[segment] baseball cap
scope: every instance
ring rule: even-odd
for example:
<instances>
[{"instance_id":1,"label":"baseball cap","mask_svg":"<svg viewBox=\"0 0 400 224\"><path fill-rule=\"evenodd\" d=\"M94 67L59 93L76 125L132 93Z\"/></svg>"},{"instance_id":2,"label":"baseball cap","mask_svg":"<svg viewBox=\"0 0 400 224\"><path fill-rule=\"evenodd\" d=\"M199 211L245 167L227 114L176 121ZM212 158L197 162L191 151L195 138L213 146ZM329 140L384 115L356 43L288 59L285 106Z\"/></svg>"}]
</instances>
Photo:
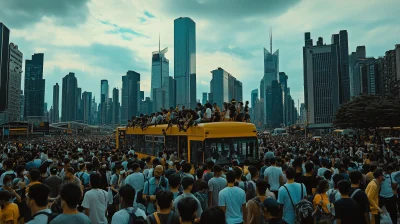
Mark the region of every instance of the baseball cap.
<instances>
[{"instance_id":1,"label":"baseball cap","mask_svg":"<svg viewBox=\"0 0 400 224\"><path fill-rule=\"evenodd\" d=\"M272 198L268 198L264 200L263 204L267 211L274 215L278 213L280 212L278 211L280 211L278 202L274 199Z\"/></svg>"}]
</instances>

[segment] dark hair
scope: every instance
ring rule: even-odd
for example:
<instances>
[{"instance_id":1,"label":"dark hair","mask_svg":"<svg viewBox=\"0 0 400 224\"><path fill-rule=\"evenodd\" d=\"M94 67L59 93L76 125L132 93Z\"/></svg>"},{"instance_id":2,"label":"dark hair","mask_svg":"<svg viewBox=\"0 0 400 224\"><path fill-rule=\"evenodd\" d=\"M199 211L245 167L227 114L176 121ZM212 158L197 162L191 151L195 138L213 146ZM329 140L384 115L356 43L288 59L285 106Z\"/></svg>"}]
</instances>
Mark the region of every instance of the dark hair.
<instances>
[{"instance_id":1,"label":"dark hair","mask_svg":"<svg viewBox=\"0 0 400 224\"><path fill-rule=\"evenodd\" d=\"M330 180L332 177L332 172L330 170L326 170L324 173L324 178L328 180Z\"/></svg>"},{"instance_id":2,"label":"dark hair","mask_svg":"<svg viewBox=\"0 0 400 224\"><path fill-rule=\"evenodd\" d=\"M228 183L234 183L236 178L236 172L232 170L228 171L225 175L226 175L226 179Z\"/></svg>"},{"instance_id":3,"label":"dark hair","mask_svg":"<svg viewBox=\"0 0 400 224\"><path fill-rule=\"evenodd\" d=\"M192 167L190 163L186 163L182 165L182 169L184 173L189 173Z\"/></svg>"},{"instance_id":4,"label":"dark hair","mask_svg":"<svg viewBox=\"0 0 400 224\"><path fill-rule=\"evenodd\" d=\"M207 162L207 169L211 170L214 166L215 165L214 161L210 160L208 161Z\"/></svg>"},{"instance_id":5,"label":"dark hair","mask_svg":"<svg viewBox=\"0 0 400 224\"><path fill-rule=\"evenodd\" d=\"M338 182L344 180L344 177L342 175L336 174L332 177L334 183L334 187L337 188L337 186Z\"/></svg>"},{"instance_id":6,"label":"dark hair","mask_svg":"<svg viewBox=\"0 0 400 224\"><path fill-rule=\"evenodd\" d=\"M359 184L360 182L363 178L362 173L360 171L356 170L357 171L353 171L349 173L349 177L352 184Z\"/></svg>"},{"instance_id":7,"label":"dark hair","mask_svg":"<svg viewBox=\"0 0 400 224\"><path fill-rule=\"evenodd\" d=\"M233 170L235 173L236 179L242 178L241 177L243 172L242 171L239 167L235 167Z\"/></svg>"},{"instance_id":8,"label":"dark hair","mask_svg":"<svg viewBox=\"0 0 400 224\"><path fill-rule=\"evenodd\" d=\"M377 165L373 164L371 164L369 168L370 172L374 172L377 168Z\"/></svg>"},{"instance_id":9,"label":"dark hair","mask_svg":"<svg viewBox=\"0 0 400 224\"><path fill-rule=\"evenodd\" d=\"M50 189L47 185L43 184L36 184L29 187L28 196L31 199L35 201L36 205L40 207L44 207L48 205L48 197L50 193Z\"/></svg>"},{"instance_id":10,"label":"dark hair","mask_svg":"<svg viewBox=\"0 0 400 224\"><path fill-rule=\"evenodd\" d=\"M218 165L215 165L214 168L214 172L222 172L222 167Z\"/></svg>"},{"instance_id":11,"label":"dark hair","mask_svg":"<svg viewBox=\"0 0 400 224\"><path fill-rule=\"evenodd\" d=\"M9 201L11 198L11 196L9 192L5 190L1 190L3 191L0 191L0 200Z\"/></svg>"},{"instance_id":12,"label":"dark hair","mask_svg":"<svg viewBox=\"0 0 400 224\"><path fill-rule=\"evenodd\" d=\"M348 195L350 188L351 190L351 185L349 181L344 180L340 180L342 181L339 181L337 185L338 187L339 192L344 195Z\"/></svg>"},{"instance_id":13,"label":"dark hair","mask_svg":"<svg viewBox=\"0 0 400 224\"><path fill-rule=\"evenodd\" d=\"M219 207L213 207L208 209L207 209L202 213L200 221L200 224L221 223L226 223L225 218L225 214L223 210Z\"/></svg>"},{"instance_id":14,"label":"dark hair","mask_svg":"<svg viewBox=\"0 0 400 224\"><path fill-rule=\"evenodd\" d=\"M94 174L90 174L90 182L91 188L100 188L101 186L101 178L100 174L96 173L92 173Z\"/></svg>"},{"instance_id":15,"label":"dark hair","mask_svg":"<svg viewBox=\"0 0 400 224\"><path fill-rule=\"evenodd\" d=\"M40 171L37 169L32 169L29 171L29 175L32 181L38 181L41 175Z\"/></svg>"},{"instance_id":16,"label":"dark hair","mask_svg":"<svg viewBox=\"0 0 400 224\"><path fill-rule=\"evenodd\" d=\"M305 164L305 168L307 173L312 172L312 171L314 168L314 164L310 162L308 162Z\"/></svg>"},{"instance_id":17,"label":"dark hair","mask_svg":"<svg viewBox=\"0 0 400 224\"><path fill-rule=\"evenodd\" d=\"M126 205L132 205L134 201L135 195L135 190L132 186L128 185L125 185L119 189L119 194L123 199Z\"/></svg>"},{"instance_id":18,"label":"dark hair","mask_svg":"<svg viewBox=\"0 0 400 224\"><path fill-rule=\"evenodd\" d=\"M185 197L179 201L177 205L177 206L181 219L182 222L189 221L193 222L194 218L193 214L195 213L198 208L198 202L194 199L190 197Z\"/></svg>"},{"instance_id":19,"label":"dark hair","mask_svg":"<svg viewBox=\"0 0 400 224\"><path fill-rule=\"evenodd\" d=\"M250 171L251 178L254 178L258 173L258 169L254 166L250 166L248 169L249 173Z\"/></svg>"},{"instance_id":20,"label":"dark hair","mask_svg":"<svg viewBox=\"0 0 400 224\"><path fill-rule=\"evenodd\" d=\"M132 166L132 170L134 171L138 169L139 167L140 169L140 164L138 163L133 163Z\"/></svg>"},{"instance_id":21,"label":"dark hair","mask_svg":"<svg viewBox=\"0 0 400 224\"><path fill-rule=\"evenodd\" d=\"M12 181L12 177L9 175L5 175L3 179L3 185L5 185L8 181Z\"/></svg>"},{"instance_id":22,"label":"dark hair","mask_svg":"<svg viewBox=\"0 0 400 224\"><path fill-rule=\"evenodd\" d=\"M66 172L68 172L72 174L76 173L75 172L74 168L70 167L69 166L66 170Z\"/></svg>"},{"instance_id":23,"label":"dark hair","mask_svg":"<svg viewBox=\"0 0 400 224\"><path fill-rule=\"evenodd\" d=\"M12 159L7 159L4 164L6 167L7 165L7 170L9 170L13 169L13 167L14 163Z\"/></svg>"},{"instance_id":24,"label":"dark hair","mask_svg":"<svg viewBox=\"0 0 400 224\"><path fill-rule=\"evenodd\" d=\"M172 192L168 191L165 191L161 190L156 195L156 197L157 203L161 210L162 209L167 209L171 206L171 202L172 202L174 196Z\"/></svg>"},{"instance_id":25,"label":"dark hair","mask_svg":"<svg viewBox=\"0 0 400 224\"><path fill-rule=\"evenodd\" d=\"M269 163L272 164L276 164L276 158L274 157L270 158L269 159Z\"/></svg>"},{"instance_id":26,"label":"dark hair","mask_svg":"<svg viewBox=\"0 0 400 224\"><path fill-rule=\"evenodd\" d=\"M257 190L259 194L259 195L264 196L268 187L269 187L269 185L266 180L259 180L258 182L257 180L256 186Z\"/></svg>"},{"instance_id":27,"label":"dark hair","mask_svg":"<svg viewBox=\"0 0 400 224\"><path fill-rule=\"evenodd\" d=\"M171 177L168 178L170 186L174 188L177 188L179 185L181 181L181 178L179 174L175 173L169 176Z\"/></svg>"},{"instance_id":28,"label":"dark hair","mask_svg":"<svg viewBox=\"0 0 400 224\"><path fill-rule=\"evenodd\" d=\"M62 186L60 193L61 199L67 204L68 208L73 209L75 209L77 206L81 198L81 193L82 195L81 188L77 185L72 183L68 183Z\"/></svg>"},{"instance_id":29,"label":"dark hair","mask_svg":"<svg viewBox=\"0 0 400 224\"><path fill-rule=\"evenodd\" d=\"M296 173L294 168L290 167L288 167L286 171L286 175L287 179L294 179Z\"/></svg>"},{"instance_id":30,"label":"dark hair","mask_svg":"<svg viewBox=\"0 0 400 224\"><path fill-rule=\"evenodd\" d=\"M88 172L93 170L93 164L92 163L88 163L87 165L86 163L86 168Z\"/></svg>"},{"instance_id":31,"label":"dark hair","mask_svg":"<svg viewBox=\"0 0 400 224\"><path fill-rule=\"evenodd\" d=\"M329 189L329 184L327 180L320 180L317 187L317 192L321 194L326 192L326 191L327 186Z\"/></svg>"},{"instance_id":32,"label":"dark hair","mask_svg":"<svg viewBox=\"0 0 400 224\"><path fill-rule=\"evenodd\" d=\"M204 172L202 168L199 168L196 172L197 179L202 179L203 175Z\"/></svg>"}]
</instances>

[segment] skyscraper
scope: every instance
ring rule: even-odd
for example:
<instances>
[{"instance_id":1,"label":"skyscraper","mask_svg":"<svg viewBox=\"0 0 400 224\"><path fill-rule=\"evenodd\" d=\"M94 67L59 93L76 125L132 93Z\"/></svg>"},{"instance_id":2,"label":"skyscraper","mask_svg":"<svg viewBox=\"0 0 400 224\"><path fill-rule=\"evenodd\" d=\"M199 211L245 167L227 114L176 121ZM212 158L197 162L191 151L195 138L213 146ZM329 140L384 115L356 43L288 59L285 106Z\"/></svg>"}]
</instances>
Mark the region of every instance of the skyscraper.
<instances>
[{"instance_id":1,"label":"skyscraper","mask_svg":"<svg viewBox=\"0 0 400 224\"><path fill-rule=\"evenodd\" d=\"M77 91L77 106L78 104L77 109L77 120L83 122L83 110L82 93L82 88L79 88L78 86Z\"/></svg>"},{"instance_id":2,"label":"skyscraper","mask_svg":"<svg viewBox=\"0 0 400 224\"><path fill-rule=\"evenodd\" d=\"M275 128L282 127L283 121L283 119L282 90L281 86L277 80L273 80L271 83L271 87L267 88L266 97L266 102L267 106L272 109L267 113L266 122L268 127L271 128Z\"/></svg>"},{"instance_id":3,"label":"skyscraper","mask_svg":"<svg viewBox=\"0 0 400 224\"><path fill-rule=\"evenodd\" d=\"M400 97L400 44L397 44L393 50L389 50L385 52L384 63L384 71L383 78L385 93L386 95L390 95Z\"/></svg>"},{"instance_id":4,"label":"skyscraper","mask_svg":"<svg viewBox=\"0 0 400 224\"><path fill-rule=\"evenodd\" d=\"M9 70L9 38L10 32L8 28L2 23L0 23L0 113L5 111L7 109L8 103L8 90Z\"/></svg>"},{"instance_id":5,"label":"skyscraper","mask_svg":"<svg viewBox=\"0 0 400 224\"><path fill-rule=\"evenodd\" d=\"M22 68L23 54L18 50L18 46L11 43L9 46L9 75L7 95L8 95L8 100L7 111L8 121L20 121L20 102L21 80Z\"/></svg>"},{"instance_id":6,"label":"skyscraper","mask_svg":"<svg viewBox=\"0 0 400 224\"><path fill-rule=\"evenodd\" d=\"M287 85L288 76L284 73L286 72L279 72L279 81L282 91L282 110L283 114L282 121L285 126L287 126L289 122L288 106L287 97L288 92L287 91L288 86Z\"/></svg>"},{"instance_id":7,"label":"skyscraper","mask_svg":"<svg viewBox=\"0 0 400 224\"><path fill-rule=\"evenodd\" d=\"M52 117L52 123L58 123L59 121L59 86L57 82L56 85L53 86L53 103L52 107L53 109L52 111L53 113L51 117Z\"/></svg>"},{"instance_id":8,"label":"skyscraper","mask_svg":"<svg viewBox=\"0 0 400 224\"><path fill-rule=\"evenodd\" d=\"M140 105L141 100L140 99L140 74L134 71L129 70L125 76L122 76L122 87L121 112L121 124L127 124L128 120L130 120L133 116L137 116L139 115Z\"/></svg>"},{"instance_id":9,"label":"skyscraper","mask_svg":"<svg viewBox=\"0 0 400 224\"><path fill-rule=\"evenodd\" d=\"M208 99L208 93L207 92L203 92L202 95L202 103L203 105L206 104L206 103Z\"/></svg>"},{"instance_id":10,"label":"skyscraper","mask_svg":"<svg viewBox=\"0 0 400 224\"><path fill-rule=\"evenodd\" d=\"M165 90L165 107L168 108L172 107L175 108L176 106L176 81L173 77L169 76L168 77L164 77L163 83L163 87Z\"/></svg>"},{"instance_id":11,"label":"skyscraper","mask_svg":"<svg viewBox=\"0 0 400 224\"><path fill-rule=\"evenodd\" d=\"M210 82L210 93L212 96L212 102L215 103L221 108L224 102L230 102L234 98L237 102L242 101L243 96L242 87L242 83L233 76L221 68L220 67L210 72L212 73L212 79Z\"/></svg>"},{"instance_id":12,"label":"skyscraper","mask_svg":"<svg viewBox=\"0 0 400 224\"><path fill-rule=\"evenodd\" d=\"M339 100L340 104L347 103L350 99L350 90L349 67L349 60L348 39L348 35L347 30L342 30L337 34L333 34L332 37L331 43L337 45L338 49L339 67L339 90L340 96ZM362 50L360 48L360 54Z\"/></svg>"},{"instance_id":13,"label":"skyscraper","mask_svg":"<svg viewBox=\"0 0 400 224\"><path fill-rule=\"evenodd\" d=\"M119 93L119 89L115 88L113 90L113 98L112 115L112 124L118 124L120 123L119 114L120 110Z\"/></svg>"},{"instance_id":14,"label":"skyscraper","mask_svg":"<svg viewBox=\"0 0 400 224\"><path fill-rule=\"evenodd\" d=\"M265 47L264 50L264 74L263 79L264 85L262 90L264 93L265 98L266 96L266 92L268 91L267 89L271 87L273 81L277 80L279 69L279 50L276 50L273 54L272 51L272 32L270 29L270 47L269 52ZM264 106L265 107L264 111L265 117L269 116L270 115L267 115L272 113L271 103L265 103ZM266 124L269 125L268 123L271 119L265 119Z\"/></svg>"},{"instance_id":15,"label":"skyscraper","mask_svg":"<svg viewBox=\"0 0 400 224\"><path fill-rule=\"evenodd\" d=\"M251 121L255 124L257 123L254 123L256 119L255 118L255 111L256 113L255 108L256 102L258 99L258 89L255 89L251 91L251 100L250 104L251 110L250 117L251 115Z\"/></svg>"},{"instance_id":16,"label":"skyscraper","mask_svg":"<svg viewBox=\"0 0 400 224\"><path fill-rule=\"evenodd\" d=\"M82 105L83 123L86 124L92 124L92 103L92 92L88 92L84 91L82 95Z\"/></svg>"},{"instance_id":17,"label":"skyscraper","mask_svg":"<svg viewBox=\"0 0 400 224\"><path fill-rule=\"evenodd\" d=\"M152 95L154 89L163 87L163 84L164 78L169 77L169 60L165 58L165 54L167 53L168 49L169 48L166 48L162 50L160 50L160 46L159 45L159 50L152 53L152 67L151 74L152 72L151 79L151 93Z\"/></svg>"},{"instance_id":18,"label":"skyscraper","mask_svg":"<svg viewBox=\"0 0 400 224\"><path fill-rule=\"evenodd\" d=\"M24 85L25 85L24 89L25 99L25 117L28 121L32 117L43 117L44 106L45 88L45 79L43 79L43 71L44 53L39 53L33 55L31 60L26 60L25 65L25 81Z\"/></svg>"},{"instance_id":19,"label":"skyscraper","mask_svg":"<svg viewBox=\"0 0 400 224\"><path fill-rule=\"evenodd\" d=\"M106 124L107 112L107 104L109 97L109 87L108 80L101 80L101 90L100 109L101 117L100 124Z\"/></svg>"},{"instance_id":20,"label":"skyscraper","mask_svg":"<svg viewBox=\"0 0 400 224\"><path fill-rule=\"evenodd\" d=\"M63 78L62 91L62 102L61 121L64 122L71 121L75 121L77 120L78 112L78 89L77 78L75 77L75 73L70 72L70 73Z\"/></svg>"},{"instance_id":21,"label":"skyscraper","mask_svg":"<svg viewBox=\"0 0 400 224\"><path fill-rule=\"evenodd\" d=\"M21 90L20 93L20 120L23 121L24 119L24 111L25 101L25 97L23 93L23 90Z\"/></svg>"},{"instance_id":22,"label":"skyscraper","mask_svg":"<svg viewBox=\"0 0 400 224\"><path fill-rule=\"evenodd\" d=\"M306 71L304 79L305 81L305 85L304 89L306 100L307 116L308 124L312 126L316 124L327 126L331 125L336 112L339 107L339 74L338 47L336 44L326 45L321 44L314 46L306 45L303 49L305 64L304 71Z\"/></svg>"},{"instance_id":23,"label":"skyscraper","mask_svg":"<svg viewBox=\"0 0 400 224\"><path fill-rule=\"evenodd\" d=\"M185 106L187 108L196 108L196 39L195 22L191 19L186 17L184 18L180 17L180 18L174 20L174 78L176 81L177 86L176 101L177 105L181 106Z\"/></svg>"}]
</instances>

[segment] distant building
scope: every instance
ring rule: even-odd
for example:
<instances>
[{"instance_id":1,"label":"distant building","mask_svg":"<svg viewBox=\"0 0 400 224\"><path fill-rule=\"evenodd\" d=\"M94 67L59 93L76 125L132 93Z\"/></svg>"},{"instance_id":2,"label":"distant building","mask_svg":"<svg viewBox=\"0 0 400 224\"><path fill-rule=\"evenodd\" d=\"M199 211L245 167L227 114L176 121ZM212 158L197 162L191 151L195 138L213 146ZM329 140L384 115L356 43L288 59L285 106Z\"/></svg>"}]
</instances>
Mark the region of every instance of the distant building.
<instances>
[{"instance_id":1,"label":"distant building","mask_svg":"<svg viewBox=\"0 0 400 224\"><path fill-rule=\"evenodd\" d=\"M243 96L242 83L230 74L221 68L218 68L212 71L211 70L212 75L212 79L210 82L210 94L212 94L212 102L217 104L221 108L224 102L230 102L233 98L238 102L243 101Z\"/></svg>"},{"instance_id":2,"label":"distant building","mask_svg":"<svg viewBox=\"0 0 400 224\"><path fill-rule=\"evenodd\" d=\"M21 80L22 69L23 53L18 50L18 46L11 43L9 46L9 74L7 94L8 98L7 105L7 111L8 121L20 121L20 102Z\"/></svg>"},{"instance_id":3,"label":"distant building","mask_svg":"<svg viewBox=\"0 0 400 224\"><path fill-rule=\"evenodd\" d=\"M181 106L185 106L187 108L196 108L196 26L195 22L191 19L186 17L181 17L174 20L174 78L176 81L176 91L177 89L176 97L176 101L177 105Z\"/></svg>"},{"instance_id":4,"label":"distant building","mask_svg":"<svg viewBox=\"0 0 400 224\"><path fill-rule=\"evenodd\" d=\"M121 97L122 95L121 102L121 125L127 124L128 120L129 120L134 116L138 116L141 107L140 102L141 104L140 95L140 74L134 71L128 71L125 76L122 76L122 86L121 93L122 91Z\"/></svg>"},{"instance_id":5,"label":"distant building","mask_svg":"<svg viewBox=\"0 0 400 224\"><path fill-rule=\"evenodd\" d=\"M100 105L100 109L99 111L101 116L100 119L100 124L106 124L107 118L107 110L109 95L109 87L108 80L101 80L101 86Z\"/></svg>"},{"instance_id":6,"label":"distant building","mask_svg":"<svg viewBox=\"0 0 400 224\"><path fill-rule=\"evenodd\" d=\"M120 112L119 92L119 89L115 88L113 90L113 96L112 117L112 124L120 124L119 114Z\"/></svg>"},{"instance_id":7,"label":"distant building","mask_svg":"<svg viewBox=\"0 0 400 224\"><path fill-rule=\"evenodd\" d=\"M8 105L8 90L9 70L9 40L10 32L8 28L2 23L0 23L0 124L5 123L8 121L6 112Z\"/></svg>"},{"instance_id":8,"label":"distant building","mask_svg":"<svg viewBox=\"0 0 400 224\"><path fill-rule=\"evenodd\" d=\"M154 89L160 88L163 87L163 83L164 79L165 78L169 77L169 61L165 56L169 48L165 48L165 49L157 51L152 53L152 57L151 84L151 93L152 95Z\"/></svg>"},{"instance_id":9,"label":"distant building","mask_svg":"<svg viewBox=\"0 0 400 224\"><path fill-rule=\"evenodd\" d=\"M355 73L359 73L355 67L358 62L358 60L367 58L366 57L366 50L365 46L357 46L356 51L357 52L352 52L349 56L349 73L350 93L350 98L357 96L360 94L360 88L359 90L360 84L360 77L359 75L355 75Z\"/></svg>"},{"instance_id":10,"label":"distant building","mask_svg":"<svg viewBox=\"0 0 400 224\"><path fill-rule=\"evenodd\" d=\"M20 90L20 120L23 121L24 119L24 112L25 98L23 92L23 90Z\"/></svg>"},{"instance_id":11,"label":"distant building","mask_svg":"<svg viewBox=\"0 0 400 224\"><path fill-rule=\"evenodd\" d=\"M386 95L390 95L398 97L400 97L400 44L397 44L394 50L392 50L386 51L384 59L384 67L383 80L385 92Z\"/></svg>"},{"instance_id":12,"label":"distant building","mask_svg":"<svg viewBox=\"0 0 400 224\"><path fill-rule=\"evenodd\" d=\"M141 114L145 114L150 115L152 113L153 109L153 103L150 99L150 97L146 97L144 101L141 102L140 112Z\"/></svg>"},{"instance_id":13,"label":"distant building","mask_svg":"<svg viewBox=\"0 0 400 224\"><path fill-rule=\"evenodd\" d=\"M75 73L70 72L70 73L63 78L62 89L62 102L61 121L64 122L72 121L76 121L78 116L78 87L77 78L75 77Z\"/></svg>"},{"instance_id":14,"label":"distant building","mask_svg":"<svg viewBox=\"0 0 400 224\"><path fill-rule=\"evenodd\" d=\"M203 92L202 95L202 104L205 105L207 103L208 99L208 93L207 92Z\"/></svg>"},{"instance_id":15,"label":"distant building","mask_svg":"<svg viewBox=\"0 0 400 224\"><path fill-rule=\"evenodd\" d=\"M267 113L267 126L270 128L278 128L283 126L283 109L282 90L281 86L277 80L275 80L271 82L271 88L267 88L266 97L266 103L270 105L267 105L267 107L272 109Z\"/></svg>"},{"instance_id":16,"label":"distant building","mask_svg":"<svg viewBox=\"0 0 400 224\"><path fill-rule=\"evenodd\" d=\"M59 86L57 82L56 85L53 86L53 104L52 109L53 107L52 114L52 118L51 122L54 123L58 123L59 121Z\"/></svg>"},{"instance_id":17,"label":"distant building","mask_svg":"<svg viewBox=\"0 0 400 224\"><path fill-rule=\"evenodd\" d=\"M279 83L281 87L282 93L282 107L283 119L282 121L285 126L288 126L289 121L288 106L288 93L287 89L288 87L287 83L288 77L285 72L279 72Z\"/></svg>"},{"instance_id":18,"label":"distant building","mask_svg":"<svg viewBox=\"0 0 400 224\"><path fill-rule=\"evenodd\" d=\"M254 124L255 118L255 106L256 102L258 99L258 89L255 89L251 91L251 100L250 104L251 108L251 114L250 112L251 122L252 120Z\"/></svg>"},{"instance_id":19,"label":"distant building","mask_svg":"<svg viewBox=\"0 0 400 224\"><path fill-rule=\"evenodd\" d=\"M37 117L35 118L43 117L44 106L45 90L45 79L43 79L43 75L44 53L39 53L33 55L31 60L25 60L25 78L24 82L25 88L24 86L25 102L25 117L26 119Z\"/></svg>"},{"instance_id":20,"label":"distant building","mask_svg":"<svg viewBox=\"0 0 400 224\"><path fill-rule=\"evenodd\" d=\"M331 44L333 44L337 45L339 64L339 103L342 104L346 103L346 102L350 101L350 91L349 68L349 60L348 39L348 35L347 30L341 30L338 34L334 34L332 35ZM358 53L362 54L366 52L364 47L364 52L361 46Z\"/></svg>"},{"instance_id":21,"label":"distant building","mask_svg":"<svg viewBox=\"0 0 400 224\"><path fill-rule=\"evenodd\" d=\"M92 117L93 114L92 109L92 92L88 92L84 91L82 95L82 101L83 119L83 123L86 124L92 125L93 118Z\"/></svg>"},{"instance_id":22,"label":"distant building","mask_svg":"<svg viewBox=\"0 0 400 224\"><path fill-rule=\"evenodd\" d=\"M164 77L163 84L163 88L165 91L165 108L169 108L171 107L175 108L176 106L176 81L173 77L169 76L168 77Z\"/></svg>"}]
</instances>

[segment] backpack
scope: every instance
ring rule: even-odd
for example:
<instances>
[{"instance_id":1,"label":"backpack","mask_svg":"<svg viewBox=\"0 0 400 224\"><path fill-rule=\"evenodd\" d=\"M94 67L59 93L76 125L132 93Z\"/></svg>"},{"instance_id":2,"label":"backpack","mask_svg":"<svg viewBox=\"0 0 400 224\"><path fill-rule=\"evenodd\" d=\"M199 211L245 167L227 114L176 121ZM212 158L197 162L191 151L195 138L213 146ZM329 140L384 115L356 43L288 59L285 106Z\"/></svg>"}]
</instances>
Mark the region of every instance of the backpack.
<instances>
[{"instance_id":1,"label":"backpack","mask_svg":"<svg viewBox=\"0 0 400 224\"><path fill-rule=\"evenodd\" d=\"M301 200L295 204L294 203L287 187L283 186L286 190L288 194L290 200L295 211L295 223L298 224L304 224L313 223L314 221L312 214L314 210L313 205L309 200L304 199L303 190L303 184L299 184L301 185Z\"/></svg>"},{"instance_id":2,"label":"backpack","mask_svg":"<svg viewBox=\"0 0 400 224\"><path fill-rule=\"evenodd\" d=\"M258 205L260 212L260 220L259 224L264 224L267 222L265 222L263 214L264 214L264 209L263 211L264 206L261 201L258 197L254 198L251 200L256 203Z\"/></svg>"},{"instance_id":3,"label":"backpack","mask_svg":"<svg viewBox=\"0 0 400 224\"><path fill-rule=\"evenodd\" d=\"M338 191L339 190L334 190L328 195L329 201L332 205L336 200L336 195Z\"/></svg>"},{"instance_id":4,"label":"backpack","mask_svg":"<svg viewBox=\"0 0 400 224\"><path fill-rule=\"evenodd\" d=\"M264 179L264 173L265 171L268 167L267 166L263 166L260 171L259 177L260 179Z\"/></svg>"},{"instance_id":5,"label":"backpack","mask_svg":"<svg viewBox=\"0 0 400 224\"><path fill-rule=\"evenodd\" d=\"M135 213L137 210L137 208L135 208L131 211L130 212L127 208L126 210L128 213L130 217L129 218L128 224L147 224L147 223L146 219L141 216L136 216Z\"/></svg>"},{"instance_id":6,"label":"backpack","mask_svg":"<svg viewBox=\"0 0 400 224\"><path fill-rule=\"evenodd\" d=\"M47 224L49 224L54 218L58 216L58 214L54 213L43 212L39 212L35 214L32 218L32 220L35 216L40 215L42 214L47 216L48 218Z\"/></svg>"},{"instance_id":7,"label":"backpack","mask_svg":"<svg viewBox=\"0 0 400 224\"><path fill-rule=\"evenodd\" d=\"M79 178L78 175L78 173L76 173L75 177L76 175L79 179L80 180L82 185L85 186L85 179L83 178L84 172L82 172L79 176Z\"/></svg>"}]
</instances>

